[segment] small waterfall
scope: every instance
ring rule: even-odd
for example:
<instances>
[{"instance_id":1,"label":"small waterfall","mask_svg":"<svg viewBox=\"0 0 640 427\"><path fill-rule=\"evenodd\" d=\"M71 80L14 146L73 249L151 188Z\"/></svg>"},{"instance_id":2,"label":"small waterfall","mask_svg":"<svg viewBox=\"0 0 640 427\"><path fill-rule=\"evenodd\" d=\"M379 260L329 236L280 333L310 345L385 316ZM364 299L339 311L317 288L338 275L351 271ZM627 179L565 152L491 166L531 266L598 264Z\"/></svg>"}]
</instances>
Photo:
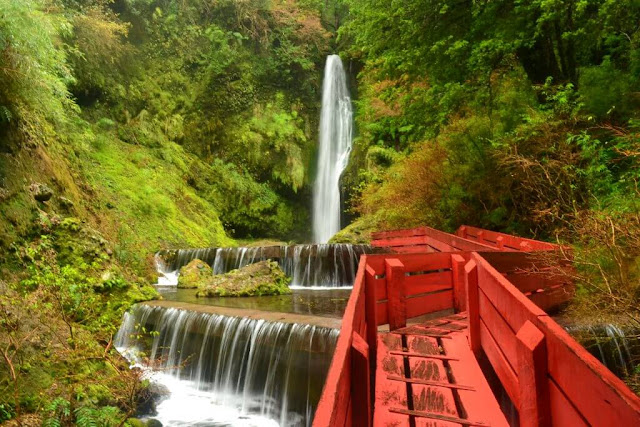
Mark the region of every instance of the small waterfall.
<instances>
[{"instance_id":1,"label":"small waterfall","mask_svg":"<svg viewBox=\"0 0 640 427\"><path fill-rule=\"evenodd\" d=\"M640 361L640 341L638 338L638 332L634 330L629 330L613 324L597 324L595 325L577 325L569 326L565 329L588 350L592 355L598 359L610 370L620 378L624 378L633 373L634 368Z\"/></svg>"},{"instance_id":2,"label":"small waterfall","mask_svg":"<svg viewBox=\"0 0 640 427\"><path fill-rule=\"evenodd\" d=\"M156 254L156 263L160 277L158 284L177 284L177 277L179 269L194 259L199 259L211 265L215 274L220 274L266 259L277 261L285 273L292 278L291 288L329 288L348 287L352 286L357 270L358 263L361 255L374 252L374 249L367 245L333 244L318 244L312 245L272 246L268 247L237 247L169 250L161 251Z\"/></svg>"},{"instance_id":3,"label":"small waterfall","mask_svg":"<svg viewBox=\"0 0 640 427\"><path fill-rule=\"evenodd\" d=\"M340 197L339 180L342 173L347 166L352 145L352 107L345 74L341 60L338 55L329 55L326 62L324 74L322 104L319 134L319 150L317 168L317 175L314 187L313 204L313 241L317 243L327 243L330 238L340 230Z\"/></svg>"},{"instance_id":4,"label":"small waterfall","mask_svg":"<svg viewBox=\"0 0 640 427\"><path fill-rule=\"evenodd\" d=\"M117 349L132 361L152 371L151 379L168 387L172 394L157 405L158 414L153 416L166 425L269 425L292 426L310 425L323 386L337 338L338 330L311 326L223 316L178 309L138 305L125 315L122 325L115 339Z\"/></svg>"}]
</instances>

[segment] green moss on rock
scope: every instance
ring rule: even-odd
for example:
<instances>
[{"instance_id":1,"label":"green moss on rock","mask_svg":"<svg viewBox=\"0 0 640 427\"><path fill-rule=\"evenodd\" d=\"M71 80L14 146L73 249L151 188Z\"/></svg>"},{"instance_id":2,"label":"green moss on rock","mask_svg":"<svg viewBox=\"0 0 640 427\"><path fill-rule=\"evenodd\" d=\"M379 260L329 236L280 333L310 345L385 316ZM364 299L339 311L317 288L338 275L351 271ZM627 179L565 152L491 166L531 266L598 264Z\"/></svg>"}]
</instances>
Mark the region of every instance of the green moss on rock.
<instances>
[{"instance_id":1,"label":"green moss on rock","mask_svg":"<svg viewBox=\"0 0 640 427\"><path fill-rule=\"evenodd\" d=\"M371 217L361 217L334 235L329 241L329 243L336 244L340 243L353 244L369 244L371 239L371 233L378 230L377 221Z\"/></svg>"},{"instance_id":2,"label":"green moss on rock","mask_svg":"<svg viewBox=\"0 0 640 427\"><path fill-rule=\"evenodd\" d=\"M288 285L291 279L282 271L276 262L269 260L265 260L227 273L213 276L210 279L205 285L201 286L196 294L199 297L224 297L231 296L235 297L254 296L282 295L292 293Z\"/></svg>"},{"instance_id":3,"label":"green moss on rock","mask_svg":"<svg viewBox=\"0 0 640 427\"><path fill-rule=\"evenodd\" d=\"M189 289L204 286L213 274L212 268L205 262L198 259L194 259L180 269L178 280L178 288L185 288Z\"/></svg>"}]
</instances>

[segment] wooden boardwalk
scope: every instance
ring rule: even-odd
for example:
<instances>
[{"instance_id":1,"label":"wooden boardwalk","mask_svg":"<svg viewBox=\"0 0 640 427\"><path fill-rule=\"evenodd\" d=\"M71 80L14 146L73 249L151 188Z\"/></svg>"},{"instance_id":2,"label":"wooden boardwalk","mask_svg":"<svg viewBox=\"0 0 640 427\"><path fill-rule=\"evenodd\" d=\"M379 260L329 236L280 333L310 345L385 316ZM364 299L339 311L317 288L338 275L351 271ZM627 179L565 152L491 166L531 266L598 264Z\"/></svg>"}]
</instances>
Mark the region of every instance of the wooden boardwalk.
<instances>
[{"instance_id":1,"label":"wooden boardwalk","mask_svg":"<svg viewBox=\"0 0 640 427\"><path fill-rule=\"evenodd\" d=\"M335 353L314 421L315 427L356 426L605 426L640 426L640 399L564 331L544 312L568 301L574 286L556 269L545 270L534 253L563 251L556 245L466 227L456 236L423 227L418 229L377 234L373 245L391 247L397 254L363 256L344 317ZM389 333L378 330L381 325L388 325ZM504 408L512 408L507 417L503 412ZM531 277L531 266L538 274Z\"/></svg>"},{"instance_id":2,"label":"wooden boardwalk","mask_svg":"<svg viewBox=\"0 0 640 427\"><path fill-rule=\"evenodd\" d=\"M375 398L373 423L378 426L424 426L445 425L508 426L507 422L476 360L467 343L467 315L456 314L415 326L411 326L378 335Z\"/></svg>"}]
</instances>

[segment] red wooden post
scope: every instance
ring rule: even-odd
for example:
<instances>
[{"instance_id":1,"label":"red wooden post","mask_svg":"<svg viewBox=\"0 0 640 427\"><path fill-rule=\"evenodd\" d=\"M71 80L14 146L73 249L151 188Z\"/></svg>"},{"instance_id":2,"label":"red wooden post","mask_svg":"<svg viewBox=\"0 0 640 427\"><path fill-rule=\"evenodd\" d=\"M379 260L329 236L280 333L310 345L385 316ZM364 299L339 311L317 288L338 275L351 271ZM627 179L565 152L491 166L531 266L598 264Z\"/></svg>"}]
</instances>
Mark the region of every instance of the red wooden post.
<instances>
[{"instance_id":1,"label":"red wooden post","mask_svg":"<svg viewBox=\"0 0 640 427\"><path fill-rule=\"evenodd\" d=\"M371 426L371 400L370 377L369 354L369 347L366 342L355 330L352 335L351 379L351 405L352 425L367 427Z\"/></svg>"},{"instance_id":2,"label":"red wooden post","mask_svg":"<svg viewBox=\"0 0 640 427\"><path fill-rule=\"evenodd\" d=\"M465 238L467 237L467 230L466 226L461 226L457 231L457 235L460 237Z\"/></svg>"},{"instance_id":3,"label":"red wooden post","mask_svg":"<svg viewBox=\"0 0 640 427\"><path fill-rule=\"evenodd\" d=\"M451 258L454 295L454 307L457 312L461 312L466 310L466 300L465 277L464 265L465 261L461 255L457 254L452 254Z\"/></svg>"},{"instance_id":4,"label":"red wooden post","mask_svg":"<svg viewBox=\"0 0 640 427\"><path fill-rule=\"evenodd\" d=\"M496 239L496 241L498 249L503 250L504 248L504 237L502 236L498 236Z\"/></svg>"},{"instance_id":5,"label":"red wooden post","mask_svg":"<svg viewBox=\"0 0 640 427\"><path fill-rule=\"evenodd\" d=\"M365 273L365 295L364 293L365 302L366 341L370 349L370 356L372 368L375 366L377 335L377 322L376 313L377 299L375 289L375 270L370 265L366 264ZM366 262L366 256L361 259L361 262Z\"/></svg>"},{"instance_id":6,"label":"red wooden post","mask_svg":"<svg viewBox=\"0 0 640 427\"><path fill-rule=\"evenodd\" d=\"M478 277L478 268L475 260L471 260L464 267L465 277L466 300L469 326L469 341L472 352L477 356L479 356L481 351L480 330L479 298Z\"/></svg>"},{"instance_id":7,"label":"red wooden post","mask_svg":"<svg viewBox=\"0 0 640 427\"><path fill-rule=\"evenodd\" d=\"M388 301L388 309L389 327L391 331L406 326L406 306L404 285L405 269L400 259L385 259L385 268L386 282Z\"/></svg>"},{"instance_id":8,"label":"red wooden post","mask_svg":"<svg viewBox=\"0 0 640 427\"><path fill-rule=\"evenodd\" d=\"M477 236L477 238L478 242L482 243L484 240L484 231L478 231Z\"/></svg>"},{"instance_id":9,"label":"red wooden post","mask_svg":"<svg viewBox=\"0 0 640 427\"><path fill-rule=\"evenodd\" d=\"M527 320L517 333L517 358L518 362L517 373L519 385L520 400L519 414L521 427L545 427L551 425L549 395L547 373L547 354L545 336L534 324Z\"/></svg>"}]
</instances>

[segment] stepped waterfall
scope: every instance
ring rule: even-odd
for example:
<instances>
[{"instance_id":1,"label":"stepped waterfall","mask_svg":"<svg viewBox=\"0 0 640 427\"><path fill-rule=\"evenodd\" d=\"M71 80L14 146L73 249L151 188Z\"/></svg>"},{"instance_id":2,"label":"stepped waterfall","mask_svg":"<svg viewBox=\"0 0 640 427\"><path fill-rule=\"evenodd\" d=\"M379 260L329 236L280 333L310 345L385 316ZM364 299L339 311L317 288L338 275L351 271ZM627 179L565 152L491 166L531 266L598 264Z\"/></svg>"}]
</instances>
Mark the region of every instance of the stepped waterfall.
<instances>
[{"instance_id":1,"label":"stepped waterfall","mask_svg":"<svg viewBox=\"0 0 640 427\"><path fill-rule=\"evenodd\" d=\"M157 404L154 418L166 425L181 426L194 425L291 426L310 425L324 382L338 334L338 330L313 326L224 316L171 308L153 307L141 304L126 314L115 340L116 348L133 362L145 366L153 366L153 370L147 369L152 381L168 388L172 394Z\"/></svg>"},{"instance_id":2,"label":"stepped waterfall","mask_svg":"<svg viewBox=\"0 0 640 427\"><path fill-rule=\"evenodd\" d=\"M352 107L342 62L337 55L329 55L326 62L319 133L318 169L313 191L313 244L255 247L183 249L161 250L155 257L159 288L169 299L169 305L139 304L126 313L115 340L116 347L134 366L140 368L152 383L168 391L153 406L151 413L138 414L144 418L155 418L166 426L306 426L311 425L338 336L338 329L296 323L301 317L290 320L285 316L295 313L338 318L342 312L333 308L345 301L356 274L360 256L380 251L367 245L327 244L328 240L340 230L340 177L347 165L352 143ZM177 289L179 270L196 258L211 265L214 274L225 273L262 260L275 260L291 279L292 294L288 298L254 297L252 303L259 309L277 307L277 322L237 316L233 313L219 314L223 302L212 302L206 311L189 305L196 291ZM301 321L323 325L335 323L312 322L308 317Z\"/></svg>"},{"instance_id":3,"label":"stepped waterfall","mask_svg":"<svg viewBox=\"0 0 640 427\"><path fill-rule=\"evenodd\" d=\"M300 288L335 288L351 286L357 270L359 259L361 255L374 252L374 249L367 245L335 244L319 244L317 245L302 245L255 247L237 247L166 250L156 254L156 267L160 276L158 284L163 285L176 286L179 269L194 259L199 259L207 263L212 267L214 274L225 273L263 260L270 259L278 262L283 271L293 280L290 285L293 289Z\"/></svg>"},{"instance_id":4,"label":"stepped waterfall","mask_svg":"<svg viewBox=\"0 0 640 427\"><path fill-rule=\"evenodd\" d=\"M313 221L313 238L315 243L327 243L330 238L340 230L340 217L341 211L339 182L341 174L347 166L352 145L352 110L351 101L347 85L346 75L340 58L336 55L330 55L327 59L324 74L322 105L319 134L319 150L317 168L317 175L314 188L312 217Z\"/></svg>"}]
</instances>

